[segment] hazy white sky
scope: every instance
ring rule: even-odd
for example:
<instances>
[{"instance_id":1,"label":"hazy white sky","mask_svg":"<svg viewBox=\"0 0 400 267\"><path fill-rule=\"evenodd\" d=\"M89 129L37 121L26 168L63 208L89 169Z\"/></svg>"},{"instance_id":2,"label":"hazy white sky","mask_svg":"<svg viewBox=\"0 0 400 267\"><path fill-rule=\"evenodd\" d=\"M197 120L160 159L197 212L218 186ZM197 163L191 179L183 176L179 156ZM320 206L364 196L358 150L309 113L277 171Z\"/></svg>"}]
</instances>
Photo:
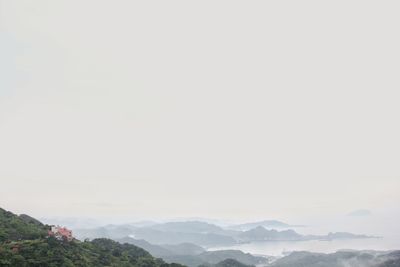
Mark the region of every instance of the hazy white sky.
<instances>
[{"instance_id":1,"label":"hazy white sky","mask_svg":"<svg viewBox=\"0 0 400 267\"><path fill-rule=\"evenodd\" d=\"M344 214L359 207L374 210L395 209L400 202L400 63L400 3L396 1L85 1L0 1L0 206L10 210L43 216L60 215L125 215L141 217L205 216L236 219L283 218L330 213Z\"/></svg>"}]
</instances>

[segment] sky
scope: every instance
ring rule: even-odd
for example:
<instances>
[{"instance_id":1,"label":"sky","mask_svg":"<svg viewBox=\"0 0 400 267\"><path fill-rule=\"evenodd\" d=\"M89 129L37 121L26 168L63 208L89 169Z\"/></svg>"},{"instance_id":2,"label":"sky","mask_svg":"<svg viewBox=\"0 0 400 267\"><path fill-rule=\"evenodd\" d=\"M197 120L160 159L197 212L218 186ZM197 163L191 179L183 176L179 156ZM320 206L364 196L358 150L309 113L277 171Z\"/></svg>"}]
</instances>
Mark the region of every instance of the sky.
<instances>
[{"instance_id":1,"label":"sky","mask_svg":"<svg viewBox=\"0 0 400 267\"><path fill-rule=\"evenodd\" d=\"M127 216L139 218L170 217L206 217L239 220L262 219L289 219L347 213L361 208L375 212L399 212L400 194L400 78L399 1L393 1L143 1L21 1L0 1L0 206L11 211L39 216Z\"/></svg>"}]
</instances>

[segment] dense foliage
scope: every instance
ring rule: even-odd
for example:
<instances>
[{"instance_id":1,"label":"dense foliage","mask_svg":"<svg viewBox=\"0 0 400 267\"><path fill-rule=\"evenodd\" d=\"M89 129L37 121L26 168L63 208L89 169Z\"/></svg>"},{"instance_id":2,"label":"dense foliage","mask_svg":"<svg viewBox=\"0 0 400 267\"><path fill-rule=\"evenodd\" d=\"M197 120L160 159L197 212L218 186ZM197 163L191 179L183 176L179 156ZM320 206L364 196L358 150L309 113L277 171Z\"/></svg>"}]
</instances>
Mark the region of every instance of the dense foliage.
<instances>
[{"instance_id":1,"label":"dense foliage","mask_svg":"<svg viewBox=\"0 0 400 267\"><path fill-rule=\"evenodd\" d=\"M8 240L12 241L21 240L30 240L40 238L44 238L47 233L47 227L36 220L26 215L22 215L18 216L10 212L0 208L0 243Z\"/></svg>"},{"instance_id":2,"label":"dense foliage","mask_svg":"<svg viewBox=\"0 0 400 267\"><path fill-rule=\"evenodd\" d=\"M51 237L51 238L21 241L5 243L0 246L0 266L19 266L23 267L28 266L46 267L61 266L65 267L80 266L114 266L129 267L133 266L142 267L156 267L181 266L176 264L165 264L162 260L152 257L149 253L142 249L132 245L126 244L120 244L114 241L107 239L97 239L90 242L85 242L73 241L71 242L59 241Z\"/></svg>"}]
</instances>

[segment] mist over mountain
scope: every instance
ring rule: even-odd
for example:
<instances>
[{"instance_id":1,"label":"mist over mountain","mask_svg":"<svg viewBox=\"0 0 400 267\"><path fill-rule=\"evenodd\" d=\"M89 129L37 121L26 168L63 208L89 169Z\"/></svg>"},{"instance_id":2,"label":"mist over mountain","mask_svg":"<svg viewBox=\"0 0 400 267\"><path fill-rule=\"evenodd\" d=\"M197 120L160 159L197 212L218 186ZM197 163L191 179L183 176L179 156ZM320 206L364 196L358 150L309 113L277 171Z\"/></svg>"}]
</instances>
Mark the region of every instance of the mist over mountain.
<instances>
[{"instance_id":1,"label":"mist over mountain","mask_svg":"<svg viewBox=\"0 0 400 267\"><path fill-rule=\"evenodd\" d=\"M173 253L175 255L198 255L206 251L205 249L197 245L190 243L182 243L180 244L174 245L168 244L162 245L162 247L167 249Z\"/></svg>"},{"instance_id":2,"label":"mist over mountain","mask_svg":"<svg viewBox=\"0 0 400 267\"><path fill-rule=\"evenodd\" d=\"M107 225L99 227L91 228L84 228L86 229L76 228L78 229L73 228L76 236L77 238L82 240L86 238L92 239L95 238L99 238L97 237L116 239L126 237L130 235L135 232L138 228L134 226L130 225L127 225L123 224L125 225Z\"/></svg>"},{"instance_id":3,"label":"mist over mountain","mask_svg":"<svg viewBox=\"0 0 400 267\"><path fill-rule=\"evenodd\" d=\"M209 223L200 221L182 221L178 222L170 222L159 224L155 224L148 227L155 230L171 232L190 233L205 233L216 234L227 235L231 235L235 232L224 229L221 227L214 224Z\"/></svg>"},{"instance_id":4,"label":"mist over mountain","mask_svg":"<svg viewBox=\"0 0 400 267\"><path fill-rule=\"evenodd\" d=\"M144 249L150 253L154 256L159 257L163 257L172 255L176 254L172 248L164 248L163 246L157 245L152 244L142 239L140 240L129 237L123 237L125 238L116 239L114 239L120 243L126 243L135 245ZM192 253L188 253L189 256ZM172 246L174 245L169 245Z\"/></svg>"},{"instance_id":5,"label":"mist over mountain","mask_svg":"<svg viewBox=\"0 0 400 267\"><path fill-rule=\"evenodd\" d=\"M211 247L209 246L228 245L236 244L236 240L232 236L220 234L210 233L183 232L166 231L162 231L149 228L139 228L132 232L132 237L139 239L144 239L152 243L157 244L170 244L189 243L193 243L202 246Z\"/></svg>"},{"instance_id":6,"label":"mist over mountain","mask_svg":"<svg viewBox=\"0 0 400 267\"><path fill-rule=\"evenodd\" d=\"M285 230L266 229L262 225L248 230L234 230L229 226L223 227L200 221L183 221L179 222L171 222L156 224L144 227L132 227L128 225L111 225L87 230L83 229L76 231L80 238L86 238L95 235L101 235L94 237L99 237L103 234L119 242L133 244L145 249L155 256L161 258L167 262L174 262L193 267L200 265L214 265L229 258L247 265L269 265L273 258L265 255L261 257L233 249L220 249L211 251L207 251L208 248L218 247L222 246L227 247L239 244L257 242L299 242L312 240L363 239L372 238L371 236L355 234L344 232L331 232L325 235L302 235L291 229ZM128 236L121 238L125 233Z\"/></svg>"},{"instance_id":7,"label":"mist over mountain","mask_svg":"<svg viewBox=\"0 0 400 267\"><path fill-rule=\"evenodd\" d=\"M252 242L267 241L274 242L278 240L293 241L299 241L311 238L340 239L369 238L365 236L342 232L332 233L322 236L301 235L292 230L268 230L261 226L245 231L233 231L214 225L197 221L193 222L180 222L166 223L143 227L128 225L106 225L102 227L88 230L88 235L94 236L101 235L91 241L67 240L58 240L49 234L51 227L28 215L16 215L0 208L0 266L19 266L23 267L36 266L46 267L55 266L93 266L172 267L185 266L192 267L203 266L222 267L249 266L282 267L395 267L400 266L400 251L340 251L330 254L306 252L292 252L283 257L277 257L259 256L232 249L208 251L204 246L220 241L219 238L229 238L235 242ZM144 232L160 243L157 244L147 240L133 238L131 234ZM194 243L182 242L176 242L187 239L194 240ZM100 236L106 235L114 239L113 241ZM157 239L155 235L162 235ZM232 235L220 235L229 233Z\"/></svg>"},{"instance_id":8,"label":"mist over mountain","mask_svg":"<svg viewBox=\"0 0 400 267\"><path fill-rule=\"evenodd\" d=\"M305 252L294 252L287 256L278 260L269 266L273 267L396 267L400 266L400 251L388 252L364 251L339 251L339 252L328 254Z\"/></svg>"},{"instance_id":9,"label":"mist over mountain","mask_svg":"<svg viewBox=\"0 0 400 267\"><path fill-rule=\"evenodd\" d=\"M299 226L292 225L276 220L262 220L264 221L252 222L246 223L229 226L230 229L241 230L249 230L256 227L261 226L265 228L271 228L275 229L280 228L301 227Z\"/></svg>"},{"instance_id":10,"label":"mist over mountain","mask_svg":"<svg viewBox=\"0 0 400 267\"><path fill-rule=\"evenodd\" d=\"M233 230L230 228L225 228L208 223L197 221L188 221L186 222L171 222L143 227L139 227L128 225L111 225L90 229L76 229L75 234L80 239L106 237L106 238L119 239L130 236L136 239L142 239L147 241L152 244L160 245L169 244L175 245L183 243L190 243L205 247L227 246L245 242L264 241L293 241L316 240L355 239L372 238L372 236L363 235L344 232L330 233L326 235L302 235L293 230L283 230L267 229L261 226L245 231Z\"/></svg>"},{"instance_id":11,"label":"mist over mountain","mask_svg":"<svg viewBox=\"0 0 400 267\"><path fill-rule=\"evenodd\" d=\"M108 221L104 221L99 219L88 218L81 216L83 217L53 217L49 216L51 217L43 217L39 218L40 221L46 224L58 225L62 225L67 226L67 227L76 229L85 227L88 228L102 227Z\"/></svg>"},{"instance_id":12,"label":"mist over mountain","mask_svg":"<svg viewBox=\"0 0 400 267\"><path fill-rule=\"evenodd\" d=\"M148 251L154 256L159 257L168 262L174 262L186 265L191 267L195 267L202 264L215 264L226 259L234 259L246 264L253 265L267 264L269 261L267 257L255 256L249 253L245 253L239 250L227 250L207 251L203 248L197 245L189 243L183 243L175 245L168 244L166 245L155 245L143 240L137 240L130 237L116 240L121 243L128 243L143 248Z\"/></svg>"},{"instance_id":13,"label":"mist over mountain","mask_svg":"<svg viewBox=\"0 0 400 267\"><path fill-rule=\"evenodd\" d=\"M303 239L304 237L293 230L287 230L279 231L272 229L274 230L268 230L261 226L256 226L258 227L243 232L238 236L239 240L244 242L257 241L263 241L267 240L276 241L299 240Z\"/></svg>"}]
</instances>

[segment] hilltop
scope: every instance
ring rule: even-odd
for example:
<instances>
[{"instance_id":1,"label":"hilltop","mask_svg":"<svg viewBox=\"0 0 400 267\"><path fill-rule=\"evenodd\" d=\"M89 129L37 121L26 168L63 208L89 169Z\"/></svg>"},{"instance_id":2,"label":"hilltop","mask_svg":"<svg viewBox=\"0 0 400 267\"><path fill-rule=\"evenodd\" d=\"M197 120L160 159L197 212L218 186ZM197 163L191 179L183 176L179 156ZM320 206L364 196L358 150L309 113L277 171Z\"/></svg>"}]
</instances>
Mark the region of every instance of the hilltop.
<instances>
[{"instance_id":1,"label":"hilltop","mask_svg":"<svg viewBox=\"0 0 400 267\"><path fill-rule=\"evenodd\" d=\"M251 222L240 224L230 226L229 228L237 230L248 230L261 226L267 228L287 228L294 227L294 225L291 225L281 221L275 220L262 220L264 221L252 222Z\"/></svg>"},{"instance_id":2,"label":"hilltop","mask_svg":"<svg viewBox=\"0 0 400 267\"><path fill-rule=\"evenodd\" d=\"M39 221L29 216L24 214L20 215L16 215L11 212L5 210L0 207L0 243L6 241L29 240L43 238L47 235L47 230L51 228L47 227Z\"/></svg>"}]
</instances>

